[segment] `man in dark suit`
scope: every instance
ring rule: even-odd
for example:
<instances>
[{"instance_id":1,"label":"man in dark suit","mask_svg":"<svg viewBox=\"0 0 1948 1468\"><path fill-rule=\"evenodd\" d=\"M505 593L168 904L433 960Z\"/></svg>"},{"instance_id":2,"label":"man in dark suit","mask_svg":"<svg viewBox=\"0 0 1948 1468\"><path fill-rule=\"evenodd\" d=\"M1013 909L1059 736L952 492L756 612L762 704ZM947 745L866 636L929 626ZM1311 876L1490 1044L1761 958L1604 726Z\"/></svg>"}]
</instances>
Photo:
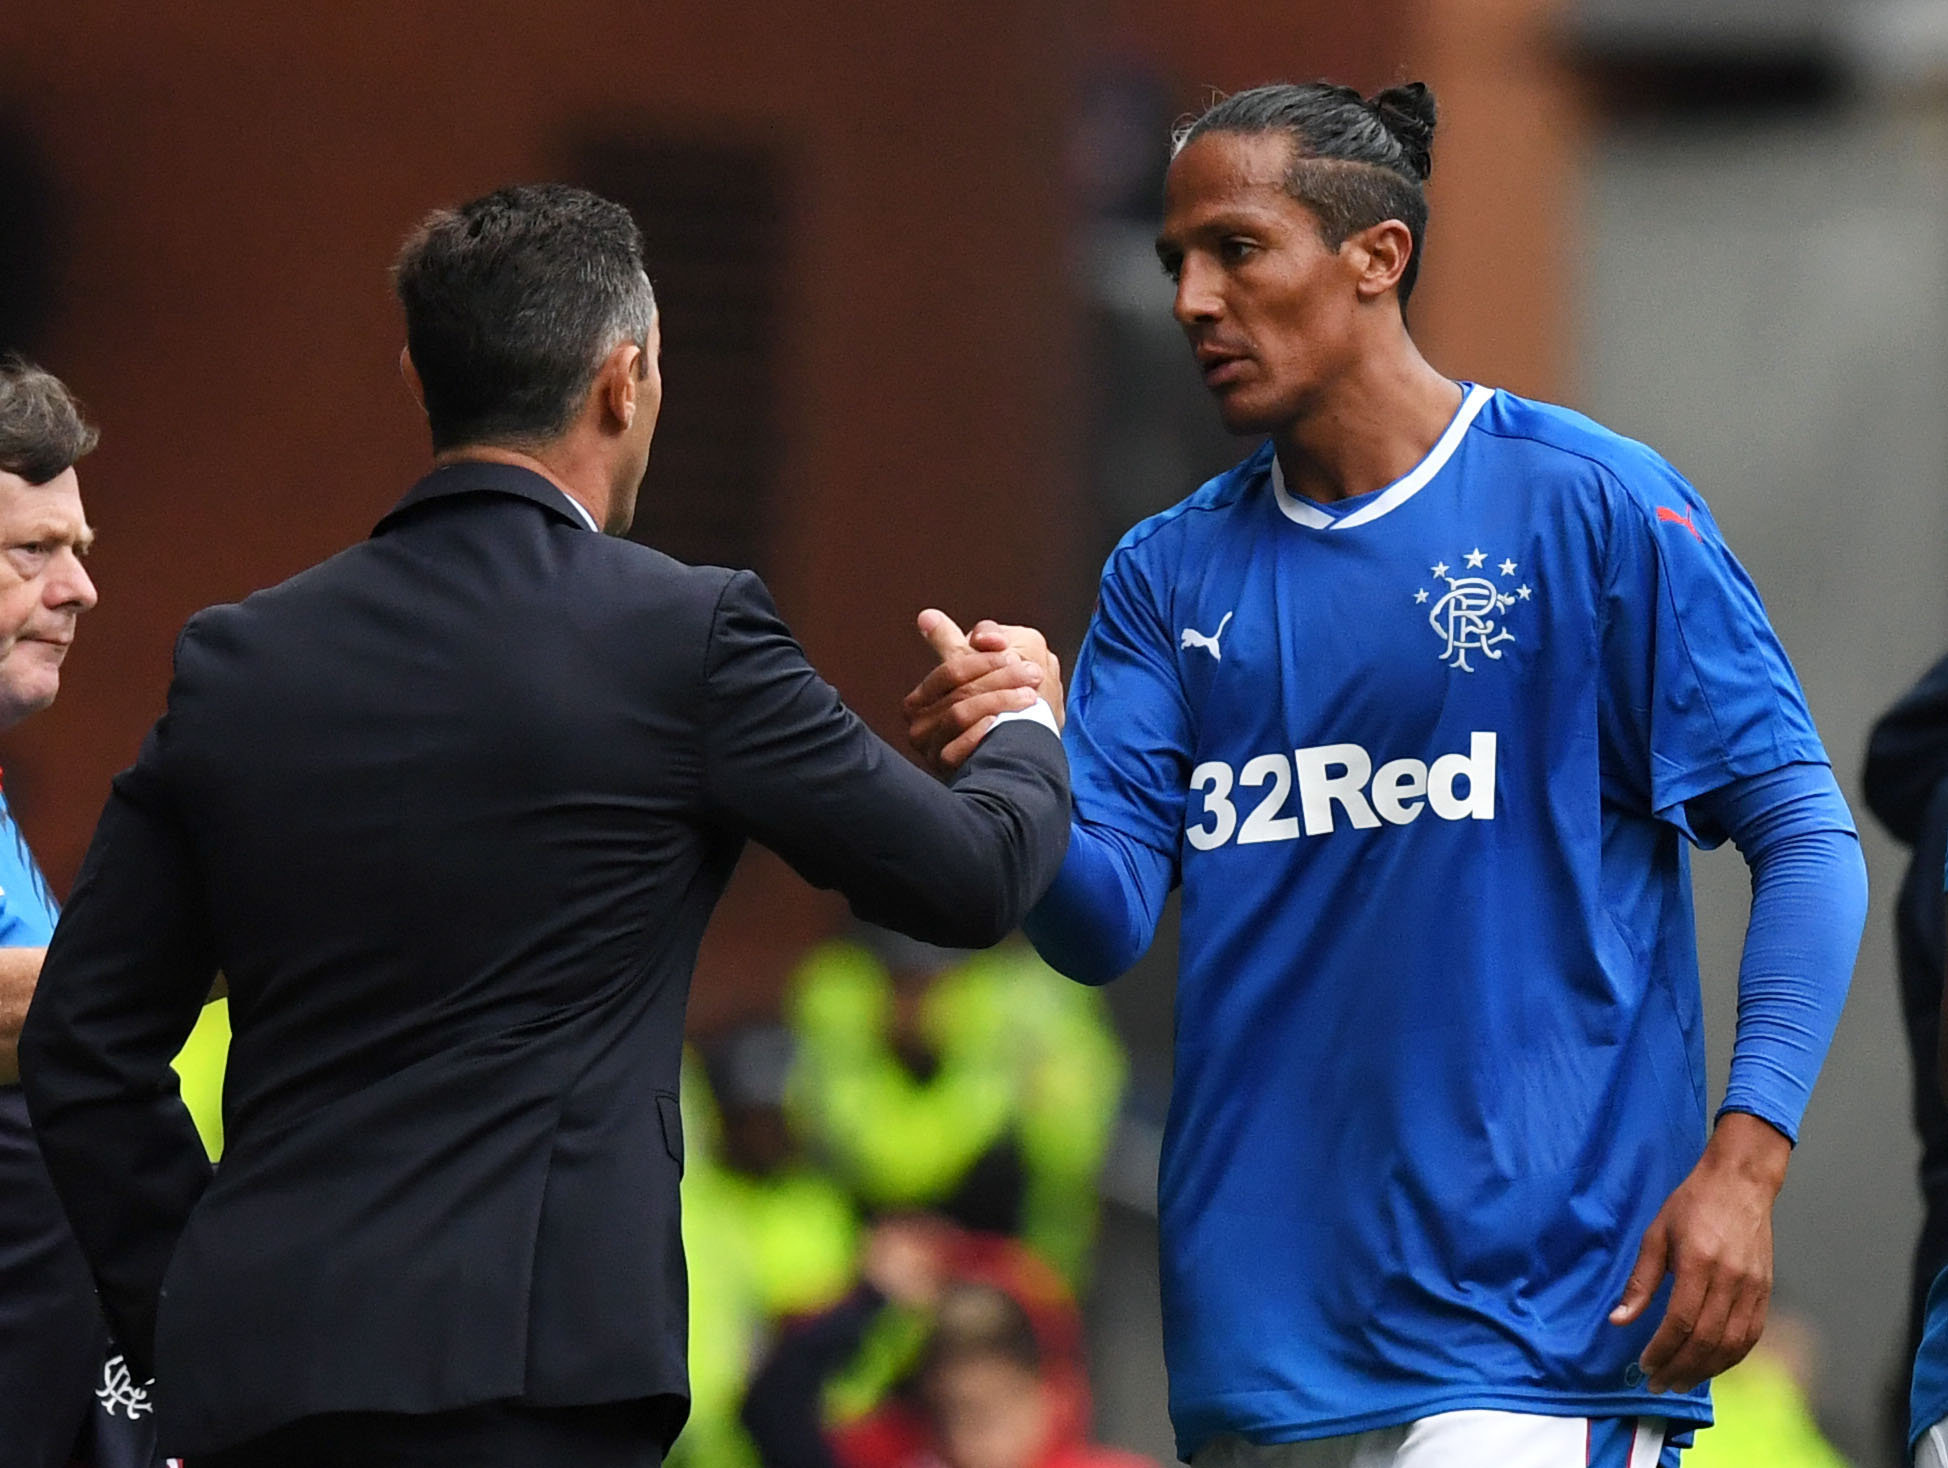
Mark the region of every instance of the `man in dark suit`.
<instances>
[{"instance_id":1,"label":"man in dark suit","mask_svg":"<svg viewBox=\"0 0 1948 1468\"><path fill-rule=\"evenodd\" d=\"M1939 1059L1944 967L1948 967L1948 934L1944 933L1943 870L1948 854L1948 660L1946 656L1927 670L1873 725L1861 779L1866 801L1886 830L1912 852L1896 901L1895 926L1899 990L1911 1064L1912 1122L1922 1146L1918 1174L1924 1212L1911 1272L1905 1352L1890 1397L1888 1439L1904 1455L1908 1446L1910 1370L1923 1336L1929 1287L1948 1262L1948 1104L1944 1103Z\"/></svg>"},{"instance_id":2,"label":"man in dark suit","mask_svg":"<svg viewBox=\"0 0 1948 1468\"><path fill-rule=\"evenodd\" d=\"M22 1077L48 1162L123 1342L144 1372L153 1361L162 1444L204 1468L341 1464L656 1464L685 1414L685 1277L677 1225L682 1142L676 1091L686 989L705 922L748 836L773 847L814 883L843 890L859 916L942 944L991 944L1011 929L1053 876L1065 845L1069 791L1051 703L1024 692L949 789L874 738L807 663L754 575L686 566L625 540L660 401L657 319L634 222L606 200L554 186L507 190L430 218L408 242L394 274L437 463L364 542L264 593L195 615L181 635L167 709L114 789L51 951L22 1040ZM226 1158L213 1180L166 1068L221 969L235 1027L225 1096Z\"/></svg>"}]
</instances>

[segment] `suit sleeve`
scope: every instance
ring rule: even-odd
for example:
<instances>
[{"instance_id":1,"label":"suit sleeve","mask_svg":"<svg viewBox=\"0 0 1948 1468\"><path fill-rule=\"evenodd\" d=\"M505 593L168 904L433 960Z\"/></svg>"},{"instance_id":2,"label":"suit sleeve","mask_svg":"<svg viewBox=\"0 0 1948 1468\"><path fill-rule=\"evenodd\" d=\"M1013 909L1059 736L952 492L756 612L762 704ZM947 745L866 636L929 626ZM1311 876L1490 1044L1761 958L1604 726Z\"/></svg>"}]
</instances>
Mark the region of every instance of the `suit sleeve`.
<instances>
[{"instance_id":1,"label":"suit sleeve","mask_svg":"<svg viewBox=\"0 0 1948 1468\"><path fill-rule=\"evenodd\" d=\"M1923 815L1948 777L1948 660L1948 656L1934 664L1906 694L1877 720L1870 734L1861 783L1869 807L1893 836L1907 846L1915 846L1928 829Z\"/></svg>"},{"instance_id":2,"label":"suit sleeve","mask_svg":"<svg viewBox=\"0 0 1948 1468\"><path fill-rule=\"evenodd\" d=\"M841 891L860 918L945 946L987 946L1009 933L1049 884L1062 859L1068 833L1069 793L1067 766L1060 742L1047 730L1025 719L998 726L983 740L950 788L932 779L873 734L811 667L756 576L740 572L728 581L716 606L703 669L705 740L704 796L711 813L775 850L812 884Z\"/></svg>"},{"instance_id":3,"label":"suit sleeve","mask_svg":"<svg viewBox=\"0 0 1948 1468\"><path fill-rule=\"evenodd\" d=\"M156 1311L165 1270L192 1208L211 1178L211 1169L169 1063L193 1028L215 976L214 947L189 844L160 774L167 717L149 735L136 765L116 778L69 903L52 939L20 1041L22 1081L32 1123L55 1186L95 1276L105 1312L139 1379L152 1371Z\"/></svg>"}]
</instances>

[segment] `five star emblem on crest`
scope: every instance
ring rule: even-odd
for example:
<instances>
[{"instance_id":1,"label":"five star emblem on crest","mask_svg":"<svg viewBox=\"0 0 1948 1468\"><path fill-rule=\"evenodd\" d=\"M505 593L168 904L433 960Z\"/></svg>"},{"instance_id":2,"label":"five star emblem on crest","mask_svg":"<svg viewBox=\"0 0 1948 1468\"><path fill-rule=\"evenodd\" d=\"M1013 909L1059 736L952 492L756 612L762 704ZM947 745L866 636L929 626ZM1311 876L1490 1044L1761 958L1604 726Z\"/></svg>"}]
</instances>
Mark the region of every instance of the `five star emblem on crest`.
<instances>
[{"instance_id":1,"label":"five star emblem on crest","mask_svg":"<svg viewBox=\"0 0 1948 1468\"><path fill-rule=\"evenodd\" d=\"M1446 585L1444 593L1418 587L1411 598L1417 607L1425 607L1429 625L1442 641L1440 659L1454 669L1472 673L1478 669L1468 660L1471 653L1494 662L1504 657L1504 645L1517 641L1502 615L1517 603L1531 601L1535 590L1525 580L1506 589L1504 584L1515 579L1521 567L1513 558L1504 558L1494 568L1497 578L1488 576L1488 553L1477 546L1462 555L1464 574L1453 575L1446 560L1437 561L1429 568L1434 579Z\"/></svg>"}]
</instances>

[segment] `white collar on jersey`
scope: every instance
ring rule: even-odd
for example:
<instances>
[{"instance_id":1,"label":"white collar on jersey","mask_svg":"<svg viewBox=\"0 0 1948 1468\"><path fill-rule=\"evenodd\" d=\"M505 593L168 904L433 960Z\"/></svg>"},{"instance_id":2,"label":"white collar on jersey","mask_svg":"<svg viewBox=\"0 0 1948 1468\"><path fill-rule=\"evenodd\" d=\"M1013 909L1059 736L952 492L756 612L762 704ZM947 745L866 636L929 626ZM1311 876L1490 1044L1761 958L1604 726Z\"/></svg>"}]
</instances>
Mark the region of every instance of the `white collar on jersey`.
<instances>
[{"instance_id":1,"label":"white collar on jersey","mask_svg":"<svg viewBox=\"0 0 1948 1468\"><path fill-rule=\"evenodd\" d=\"M1399 507L1428 484L1450 459L1476 416L1494 394L1494 389L1479 385L1470 386L1459 409L1431 450L1410 472L1379 492L1362 508L1340 517L1332 516L1311 502L1288 493L1279 462L1273 457L1271 479L1275 501L1283 514L1295 523L1317 530L1343 530L1371 522Z\"/></svg>"},{"instance_id":2,"label":"white collar on jersey","mask_svg":"<svg viewBox=\"0 0 1948 1468\"><path fill-rule=\"evenodd\" d=\"M600 528L588 509L572 496L557 486L557 490L576 516L592 531L600 534Z\"/></svg>"}]
</instances>

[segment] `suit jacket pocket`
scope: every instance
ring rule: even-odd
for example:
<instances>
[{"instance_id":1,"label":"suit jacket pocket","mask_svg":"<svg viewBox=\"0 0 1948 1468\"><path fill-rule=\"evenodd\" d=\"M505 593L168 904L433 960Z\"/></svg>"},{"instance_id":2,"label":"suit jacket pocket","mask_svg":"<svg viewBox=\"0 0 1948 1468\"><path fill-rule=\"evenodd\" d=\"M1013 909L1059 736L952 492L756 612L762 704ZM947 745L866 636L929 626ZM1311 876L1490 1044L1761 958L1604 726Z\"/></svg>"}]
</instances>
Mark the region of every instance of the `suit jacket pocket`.
<instances>
[{"instance_id":1,"label":"suit jacket pocket","mask_svg":"<svg viewBox=\"0 0 1948 1468\"><path fill-rule=\"evenodd\" d=\"M655 1096L664 1141L670 1157L676 1162L681 1177L684 1166L684 1145L680 1107L675 1094L658 1091Z\"/></svg>"}]
</instances>

